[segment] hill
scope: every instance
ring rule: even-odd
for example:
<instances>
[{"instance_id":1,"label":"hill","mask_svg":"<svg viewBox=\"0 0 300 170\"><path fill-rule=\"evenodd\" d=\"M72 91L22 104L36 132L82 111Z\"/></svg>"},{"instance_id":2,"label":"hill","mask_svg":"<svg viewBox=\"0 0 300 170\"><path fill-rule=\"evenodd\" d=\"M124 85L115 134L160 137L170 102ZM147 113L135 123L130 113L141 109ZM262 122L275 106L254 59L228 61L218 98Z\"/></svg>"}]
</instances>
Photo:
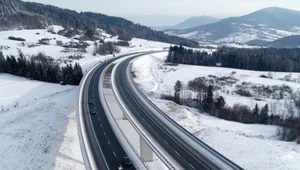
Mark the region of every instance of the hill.
<instances>
[{"instance_id":1,"label":"hill","mask_svg":"<svg viewBox=\"0 0 300 170\"><path fill-rule=\"evenodd\" d=\"M195 16L197 17L193 17L189 18L186 20L173 26L169 26L153 27L153 28L157 30L174 29L185 29L208 24L214 23L220 20L220 19L212 17L206 16Z\"/></svg>"},{"instance_id":2,"label":"hill","mask_svg":"<svg viewBox=\"0 0 300 170\"><path fill-rule=\"evenodd\" d=\"M166 32L172 35L177 35L194 40L200 42L226 43L228 42L243 43L247 43L251 41L257 40L262 40L271 42L277 39L292 35L296 33L300 32L300 20L298 19L300 16L300 12L298 11L275 7L270 7L239 17L232 17L224 19L218 22L202 26L200 26L182 30L166 30Z\"/></svg>"},{"instance_id":3,"label":"hill","mask_svg":"<svg viewBox=\"0 0 300 170\"><path fill-rule=\"evenodd\" d=\"M151 28L143 26L121 18L108 16L103 14L93 13L85 12L87 13L78 13L72 10L59 8L54 6L37 3L27 2L23 2L19 0L0 0L0 30L23 29L40 29L44 28L49 25L60 25L66 28L73 28L82 30L86 32L93 31L97 28L102 29L106 31L110 34L117 35L125 35L129 38L133 37L146 39L156 41L166 42L167 43L182 44L187 46L196 47L199 45L195 42L174 36L167 35L162 32L152 30Z\"/></svg>"},{"instance_id":4,"label":"hill","mask_svg":"<svg viewBox=\"0 0 300 170\"><path fill-rule=\"evenodd\" d=\"M299 48L300 46L300 35L293 35L291 36L290 36L279 39L267 44L267 46L277 48Z\"/></svg>"}]
</instances>

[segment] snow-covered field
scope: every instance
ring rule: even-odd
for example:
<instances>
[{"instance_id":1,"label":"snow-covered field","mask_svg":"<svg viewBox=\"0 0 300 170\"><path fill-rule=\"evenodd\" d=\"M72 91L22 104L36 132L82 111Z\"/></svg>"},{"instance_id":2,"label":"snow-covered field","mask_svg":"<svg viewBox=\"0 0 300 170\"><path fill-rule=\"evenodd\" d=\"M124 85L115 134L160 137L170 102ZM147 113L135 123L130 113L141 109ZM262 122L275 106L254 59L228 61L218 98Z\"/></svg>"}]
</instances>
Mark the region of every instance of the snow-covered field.
<instances>
[{"instance_id":1,"label":"snow-covered field","mask_svg":"<svg viewBox=\"0 0 300 170\"><path fill-rule=\"evenodd\" d=\"M29 80L19 77L6 74L0 74L0 102L1 106L0 113L0 169L66 169L82 169L84 168L76 130L75 103L77 91L77 87L71 86L66 86Z\"/></svg>"},{"instance_id":2,"label":"snow-covered field","mask_svg":"<svg viewBox=\"0 0 300 170\"><path fill-rule=\"evenodd\" d=\"M138 78L135 81L142 86L145 91L157 94L162 94L173 95L175 82L178 80L182 82L184 88L187 88L188 82L199 77L206 78L208 82L209 80L214 81L214 85L220 88L216 90L216 94L224 96L227 106L231 106L238 104L246 105L253 109L257 103L261 107L266 104L269 104L271 113L278 115L282 115L286 113L289 106L294 107L294 111L297 112L297 109L293 106L291 95L300 93L300 73L269 72L252 71L237 69L215 67L195 66L186 65L172 66L164 65L163 61L165 60L167 53L159 53L161 54L148 55L136 60L133 66L133 70L136 74ZM274 90L271 94L260 94L252 88L257 87L264 87L262 86L273 88L276 86L280 87L287 86L291 88L291 93L285 93L282 99L279 98L279 91ZM250 86L249 87L249 92L254 96L250 97L241 96L235 93L236 89ZM229 80L234 80L234 84L227 83L225 80L225 84L219 84L224 82L220 81L216 82L216 78L222 78L225 77ZM196 98L196 93L189 90L184 90L184 95ZM262 75L269 76L273 79L259 77ZM290 81L286 81L287 78Z\"/></svg>"},{"instance_id":3,"label":"snow-covered field","mask_svg":"<svg viewBox=\"0 0 300 170\"><path fill-rule=\"evenodd\" d=\"M268 169L290 169L295 170L300 168L300 147L294 142L286 142L278 140L276 136L277 127L265 125L250 125L222 120L199 112L197 110L177 105L173 102L161 100L156 98L151 98L152 101L178 123L196 136L227 157L246 169L259 169L263 170ZM149 94L169 94L173 95L173 89L176 81L181 80L185 86L191 80L198 77L206 77L213 75L218 77L225 76L231 77L238 80L236 85L247 82L257 85L267 85L271 86L276 85L280 86L285 85L290 86L293 91L299 91L300 84L295 82L289 82L282 80L288 76L292 80L298 81L299 73L275 73L261 72L233 69L225 68L207 67L182 65L176 66L167 66L163 65L163 61L168 53L158 53L160 54L148 55L140 58L135 61L132 69L135 73L135 80L144 91ZM232 106L236 103L244 104L251 107L258 103L261 105L274 101L263 97L263 101L257 101L253 98L249 99L235 94L231 94L234 90L236 86L224 86L229 92L218 91L219 95L223 95L228 105ZM261 75L272 75L273 79L269 79L258 77ZM153 97L158 95L149 95Z\"/></svg>"}]
</instances>

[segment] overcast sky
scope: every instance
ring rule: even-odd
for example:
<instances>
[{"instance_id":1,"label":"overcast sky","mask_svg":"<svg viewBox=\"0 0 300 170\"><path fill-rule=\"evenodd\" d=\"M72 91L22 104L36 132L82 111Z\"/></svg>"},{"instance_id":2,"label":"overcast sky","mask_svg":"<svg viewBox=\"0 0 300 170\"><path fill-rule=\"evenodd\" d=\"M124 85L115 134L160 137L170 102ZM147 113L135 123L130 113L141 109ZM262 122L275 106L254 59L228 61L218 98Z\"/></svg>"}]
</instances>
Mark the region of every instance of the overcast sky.
<instances>
[{"instance_id":1,"label":"overcast sky","mask_svg":"<svg viewBox=\"0 0 300 170\"><path fill-rule=\"evenodd\" d=\"M27 1L31 1L58 6L79 11L90 11L102 13L115 16L119 16L127 18L139 23L150 26L169 25L174 25L191 16L200 16L205 15L223 18L231 16L239 16L267 7L275 6L298 10L300 11L300 0L24 0Z\"/></svg>"}]
</instances>

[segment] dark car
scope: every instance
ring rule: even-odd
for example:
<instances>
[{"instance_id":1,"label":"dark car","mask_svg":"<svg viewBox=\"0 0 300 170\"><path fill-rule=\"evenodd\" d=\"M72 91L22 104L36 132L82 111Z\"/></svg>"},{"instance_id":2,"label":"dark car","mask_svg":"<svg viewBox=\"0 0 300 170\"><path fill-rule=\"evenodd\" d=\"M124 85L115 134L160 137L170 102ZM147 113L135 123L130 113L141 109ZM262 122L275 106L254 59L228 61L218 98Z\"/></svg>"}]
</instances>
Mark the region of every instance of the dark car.
<instances>
[{"instance_id":1,"label":"dark car","mask_svg":"<svg viewBox=\"0 0 300 170\"><path fill-rule=\"evenodd\" d=\"M93 100L89 100L88 102L89 104L93 104L94 103Z\"/></svg>"},{"instance_id":2,"label":"dark car","mask_svg":"<svg viewBox=\"0 0 300 170\"><path fill-rule=\"evenodd\" d=\"M122 164L126 166L131 166L132 164L132 163L128 157L123 157L122 160Z\"/></svg>"},{"instance_id":3,"label":"dark car","mask_svg":"<svg viewBox=\"0 0 300 170\"><path fill-rule=\"evenodd\" d=\"M93 109L91 109L90 112L92 114L96 114L96 111Z\"/></svg>"}]
</instances>

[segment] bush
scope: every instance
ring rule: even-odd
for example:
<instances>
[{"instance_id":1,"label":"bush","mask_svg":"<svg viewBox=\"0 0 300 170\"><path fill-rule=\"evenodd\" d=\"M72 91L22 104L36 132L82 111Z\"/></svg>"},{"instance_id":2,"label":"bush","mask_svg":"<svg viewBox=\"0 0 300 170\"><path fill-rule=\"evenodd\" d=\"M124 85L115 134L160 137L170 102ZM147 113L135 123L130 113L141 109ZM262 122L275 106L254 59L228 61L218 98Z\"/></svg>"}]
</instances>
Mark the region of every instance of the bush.
<instances>
[{"instance_id":1,"label":"bush","mask_svg":"<svg viewBox=\"0 0 300 170\"><path fill-rule=\"evenodd\" d=\"M59 40L56 41L57 46L62 46L63 44L63 42Z\"/></svg>"},{"instance_id":2,"label":"bush","mask_svg":"<svg viewBox=\"0 0 300 170\"><path fill-rule=\"evenodd\" d=\"M76 54L69 56L68 59L78 60L84 58L84 56L80 55L74 55Z\"/></svg>"},{"instance_id":3,"label":"bush","mask_svg":"<svg viewBox=\"0 0 300 170\"><path fill-rule=\"evenodd\" d=\"M263 78L267 78L269 77L265 75L261 75L259 77Z\"/></svg>"},{"instance_id":4,"label":"bush","mask_svg":"<svg viewBox=\"0 0 300 170\"><path fill-rule=\"evenodd\" d=\"M116 44L116 45L124 47L129 47L130 45L128 41L118 41Z\"/></svg>"},{"instance_id":5,"label":"bush","mask_svg":"<svg viewBox=\"0 0 300 170\"><path fill-rule=\"evenodd\" d=\"M17 37L9 36L8 39L16 41L26 41L26 39Z\"/></svg>"},{"instance_id":6,"label":"bush","mask_svg":"<svg viewBox=\"0 0 300 170\"><path fill-rule=\"evenodd\" d=\"M239 90L235 91L236 94L247 97L252 97L252 94L247 90L241 89L237 89Z\"/></svg>"}]
</instances>

